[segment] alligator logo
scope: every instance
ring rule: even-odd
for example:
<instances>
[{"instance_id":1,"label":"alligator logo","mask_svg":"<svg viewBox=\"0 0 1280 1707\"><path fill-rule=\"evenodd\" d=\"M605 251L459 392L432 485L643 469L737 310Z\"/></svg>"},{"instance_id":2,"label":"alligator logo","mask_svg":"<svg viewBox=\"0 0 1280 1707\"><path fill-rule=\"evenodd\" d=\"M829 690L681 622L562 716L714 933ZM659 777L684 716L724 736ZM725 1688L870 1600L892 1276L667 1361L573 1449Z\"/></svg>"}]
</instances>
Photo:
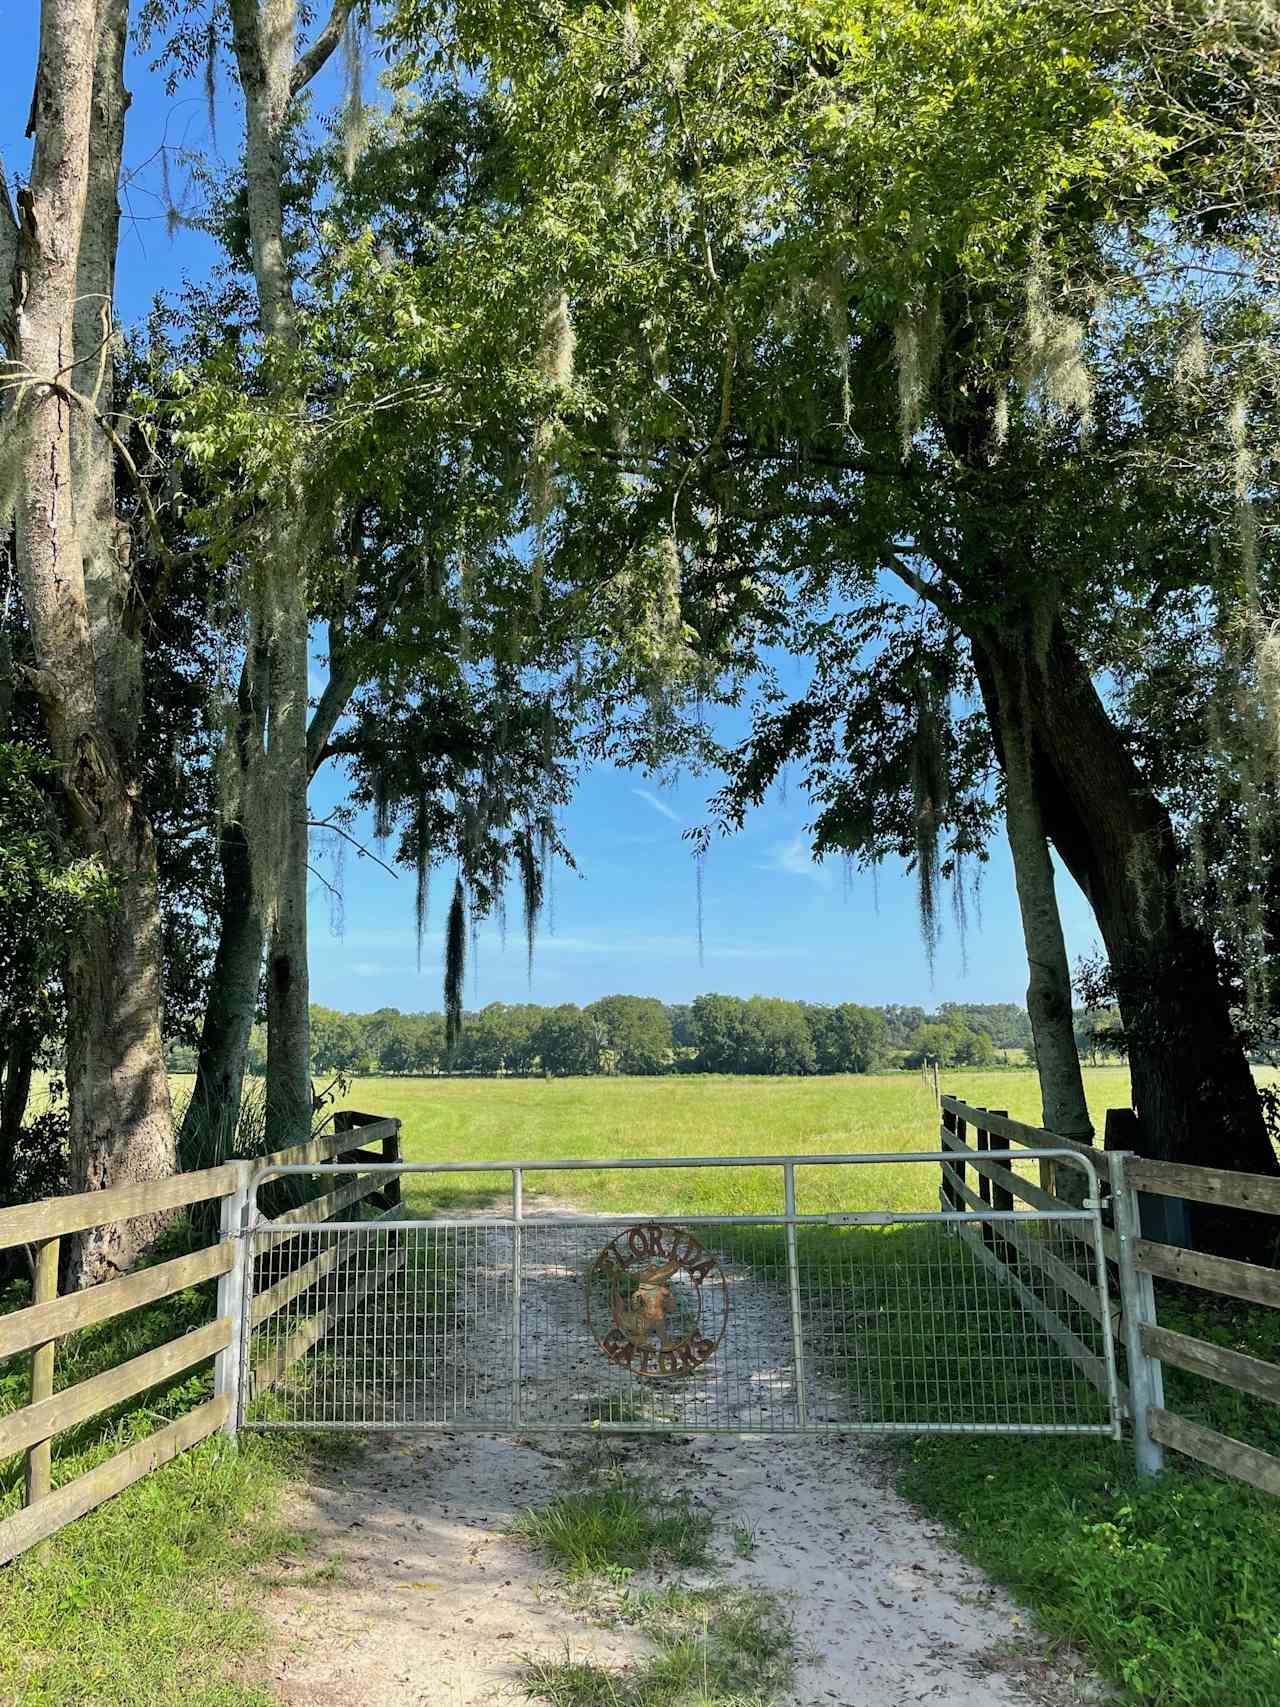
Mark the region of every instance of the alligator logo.
<instances>
[{"instance_id":1,"label":"alligator logo","mask_svg":"<svg viewBox=\"0 0 1280 1707\"><path fill-rule=\"evenodd\" d=\"M728 1290L721 1263L690 1231L651 1222L621 1231L598 1255L587 1274L587 1318L592 1335L604 1355L636 1376L676 1379L691 1373L713 1357L723 1339L728 1317Z\"/></svg>"}]
</instances>

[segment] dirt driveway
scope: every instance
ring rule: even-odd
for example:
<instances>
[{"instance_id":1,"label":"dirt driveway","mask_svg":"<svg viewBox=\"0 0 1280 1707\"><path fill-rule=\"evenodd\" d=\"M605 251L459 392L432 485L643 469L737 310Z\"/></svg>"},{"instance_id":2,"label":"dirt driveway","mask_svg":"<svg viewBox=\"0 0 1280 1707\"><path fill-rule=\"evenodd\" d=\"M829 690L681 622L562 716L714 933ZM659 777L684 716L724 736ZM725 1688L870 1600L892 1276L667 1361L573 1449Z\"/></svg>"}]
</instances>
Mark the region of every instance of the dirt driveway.
<instances>
[{"instance_id":1,"label":"dirt driveway","mask_svg":"<svg viewBox=\"0 0 1280 1707\"><path fill-rule=\"evenodd\" d=\"M505 1531L515 1514L582 1483L588 1455L610 1450L602 1441L453 1435L379 1436L326 1480L298 1493L296 1518L314 1537L314 1549L271 1590L267 1609L276 1634L269 1679L280 1701L296 1707L467 1707L526 1699L520 1687L521 1657L571 1657L619 1666L643 1652L644 1640L630 1629L602 1627L597 1614L573 1607L534 1549ZM798 1707L1025 1707L1099 1700L1100 1690L1063 1655L1051 1656L1010 1601L948 1547L942 1532L897 1496L875 1451L850 1440L772 1440L725 1437L643 1437L616 1449L627 1470L648 1474L666 1491L687 1490L714 1515L718 1580L762 1587L779 1596L793 1623L801 1654L793 1698ZM751 1532L751 1558L738 1557L732 1543L734 1529Z\"/></svg>"}]
</instances>

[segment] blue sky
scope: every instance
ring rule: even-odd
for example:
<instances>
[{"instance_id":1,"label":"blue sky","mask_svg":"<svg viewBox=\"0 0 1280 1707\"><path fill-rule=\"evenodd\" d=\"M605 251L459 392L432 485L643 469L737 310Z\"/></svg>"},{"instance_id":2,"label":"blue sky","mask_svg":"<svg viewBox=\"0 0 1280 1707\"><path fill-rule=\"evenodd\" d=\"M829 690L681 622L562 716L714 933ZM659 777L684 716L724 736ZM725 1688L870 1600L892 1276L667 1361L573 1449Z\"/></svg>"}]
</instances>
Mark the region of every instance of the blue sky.
<instances>
[{"instance_id":1,"label":"blue sky","mask_svg":"<svg viewBox=\"0 0 1280 1707\"><path fill-rule=\"evenodd\" d=\"M681 830L702 821L714 778L685 777L668 786L603 765L587 775L565 816L565 833L580 870L558 870L529 981L516 901L505 948L495 926L483 929L468 983L468 1005L496 1001L584 1002L617 990L683 1001L702 991L773 994L820 1001L907 1002L1022 1000L1027 972L1007 851L999 839L982 884L980 913L971 918L965 955L949 918L932 975L920 940L912 877L895 861L874 877L809 860L802 792L773 793L737 837L715 843L706 861L703 885L703 951L699 955L695 868ZM315 1001L360 1011L390 1004L407 1010L440 1006L440 946L448 880L438 874L421 969L417 966L411 874L394 878L348 848L343 859L340 929L324 886L313 885L312 988ZM206 273L216 257L207 239L186 229L168 234L157 150L186 148L208 155L238 147L239 113L222 77L216 142L210 134L202 89L169 98L135 51L126 72L130 92L117 311L126 323L144 315L154 292ZM0 153L9 172L25 170L30 148L23 136L34 74L37 8L33 0L0 0ZM1091 914L1076 886L1059 873L1064 924L1073 961L1097 941ZM339 774L319 777L314 794L315 817L322 817L342 790ZM332 66L315 91L319 109L334 96L338 69ZM181 206L185 173L174 151L169 176Z\"/></svg>"}]
</instances>

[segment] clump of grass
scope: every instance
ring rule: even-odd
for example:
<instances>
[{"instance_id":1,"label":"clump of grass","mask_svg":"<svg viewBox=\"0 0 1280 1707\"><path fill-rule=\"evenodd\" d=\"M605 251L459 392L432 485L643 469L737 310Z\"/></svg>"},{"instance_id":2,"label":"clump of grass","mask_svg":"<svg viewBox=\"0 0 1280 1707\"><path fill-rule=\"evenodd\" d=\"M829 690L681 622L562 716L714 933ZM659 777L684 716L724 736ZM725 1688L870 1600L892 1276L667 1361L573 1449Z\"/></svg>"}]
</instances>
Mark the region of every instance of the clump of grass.
<instances>
[{"instance_id":1,"label":"clump of grass","mask_svg":"<svg viewBox=\"0 0 1280 1707\"><path fill-rule=\"evenodd\" d=\"M749 1560L754 1557L756 1550L756 1538L754 1532L748 1526L740 1525L733 1529L733 1545L736 1556L744 1560Z\"/></svg>"},{"instance_id":2,"label":"clump of grass","mask_svg":"<svg viewBox=\"0 0 1280 1707\"><path fill-rule=\"evenodd\" d=\"M719 1587L699 1590L671 1589L662 1594L631 1597L628 1603L632 1620L655 1646L653 1654L623 1669L564 1659L559 1661L526 1660L523 1679L528 1693L554 1707L771 1707L789 1694L795 1663L795 1639L774 1598L762 1592Z\"/></svg>"},{"instance_id":3,"label":"clump of grass","mask_svg":"<svg viewBox=\"0 0 1280 1707\"><path fill-rule=\"evenodd\" d=\"M544 1507L523 1512L514 1522L512 1531L543 1549L571 1579L620 1575L659 1561L690 1568L710 1564L708 1549L712 1520L684 1495L668 1495L640 1478L625 1478L601 1487L580 1490L558 1497Z\"/></svg>"}]
</instances>

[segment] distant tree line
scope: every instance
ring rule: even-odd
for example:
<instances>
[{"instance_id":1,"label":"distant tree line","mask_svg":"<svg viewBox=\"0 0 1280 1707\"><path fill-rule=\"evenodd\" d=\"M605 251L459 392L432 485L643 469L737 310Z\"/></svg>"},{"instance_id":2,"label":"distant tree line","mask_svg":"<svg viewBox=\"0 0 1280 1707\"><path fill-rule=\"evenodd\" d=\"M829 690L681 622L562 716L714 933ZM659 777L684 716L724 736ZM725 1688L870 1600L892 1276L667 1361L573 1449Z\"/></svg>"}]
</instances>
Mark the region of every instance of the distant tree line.
<instances>
[{"instance_id":1,"label":"distant tree line","mask_svg":"<svg viewBox=\"0 0 1280 1707\"><path fill-rule=\"evenodd\" d=\"M494 1003L466 1015L459 1042L450 1050L445 1016L442 1012L406 1013L391 1007L360 1015L317 1006L311 1008L311 1063L315 1074L423 1075L452 1072L486 1075L648 1075L703 1072L778 1075L872 1073L937 1060L943 1068L989 1066L1015 1051L1020 1062L1032 1046L1027 1012L1015 1004L942 1004L934 1010L908 1005L817 1004L762 996L744 998L709 992L686 1004L666 1004L655 998L612 994L585 1006ZM256 1027L249 1048L249 1071L265 1072L265 1034ZM189 1067L182 1050L174 1050L169 1063L175 1071Z\"/></svg>"}]
</instances>

